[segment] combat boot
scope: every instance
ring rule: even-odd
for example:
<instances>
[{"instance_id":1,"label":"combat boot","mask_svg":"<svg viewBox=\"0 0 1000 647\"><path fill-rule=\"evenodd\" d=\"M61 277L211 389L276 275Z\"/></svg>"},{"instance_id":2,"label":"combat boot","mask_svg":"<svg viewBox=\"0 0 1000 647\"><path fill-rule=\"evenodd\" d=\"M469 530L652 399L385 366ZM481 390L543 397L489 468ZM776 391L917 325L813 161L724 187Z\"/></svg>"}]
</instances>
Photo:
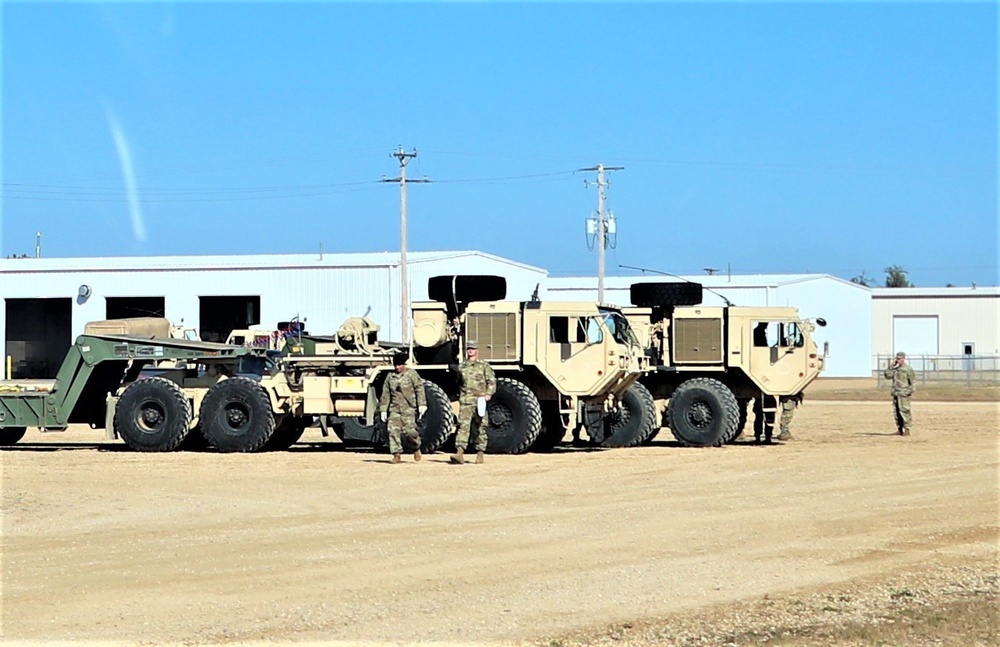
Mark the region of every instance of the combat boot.
<instances>
[{"instance_id":1,"label":"combat boot","mask_svg":"<svg viewBox=\"0 0 1000 647\"><path fill-rule=\"evenodd\" d=\"M483 464L484 462L484 452L480 451L477 454L475 462L477 464Z\"/></svg>"},{"instance_id":2,"label":"combat boot","mask_svg":"<svg viewBox=\"0 0 1000 647\"><path fill-rule=\"evenodd\" d=\"M450 456L450 462L454 464L464 464L464 448L459 447L454 455Z\"/></svg>"},{"instance_id":3,"label":"combat boot","mask_svg":"<svg viewBox=\"0 0 1000 647\"><path fill-rule=\"evenodd\" d=\"M901 432L901 435L904 436L911 436L910 431L908 428L904 428Z\"/></svg>"},{"instance_id":4,"label":"combat boot","mask_svg":"<svg viewBox=\"0 0 1000 647\"><path fill-rule=\"evenodd\" d=\"M413 457L415 462L417 462L421 461L422 457L422 453L420 449L419 448L415 450L414 455Z\"/></svg>"},{"instance_id":5,"label":"combat boot","mask_svg":"<svg viewBox=\"0 0 1000 647\"><path fill-rule=\"evenodd\" d=\"M394 464L397 464L401 462L401 455L398 453L394 453L393 456L392 461L390 461Z\"/></svg>"},{"instance_id":6,"label":"combat boot","mask_svg":"<svg viewBox=\"0 0 1000 647\"><path fill-rule=\"evenodd\" d=\"M780 441L786 441L792 439L792 435L787 431L783 431L776 437Z\"/></svg>"}]
</instances>

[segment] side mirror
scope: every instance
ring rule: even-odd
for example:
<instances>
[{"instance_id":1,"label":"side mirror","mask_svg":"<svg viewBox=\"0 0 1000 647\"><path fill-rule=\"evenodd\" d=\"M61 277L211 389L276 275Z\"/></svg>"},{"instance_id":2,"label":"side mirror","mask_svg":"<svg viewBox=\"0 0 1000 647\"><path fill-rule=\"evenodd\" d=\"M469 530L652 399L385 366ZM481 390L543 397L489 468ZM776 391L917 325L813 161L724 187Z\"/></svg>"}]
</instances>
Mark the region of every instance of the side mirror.
<instances>
[{"instance_id":1,"label":"side mirror","mask_svg":"<svg viewBox=\"0 0 1000 647\"><path fill-rule=\"evenodd\" d=\"M826 320L820 317L817 317L816 320L817 325L821 327L825 327L827 324Z\"/></svg>"}]
</instances>

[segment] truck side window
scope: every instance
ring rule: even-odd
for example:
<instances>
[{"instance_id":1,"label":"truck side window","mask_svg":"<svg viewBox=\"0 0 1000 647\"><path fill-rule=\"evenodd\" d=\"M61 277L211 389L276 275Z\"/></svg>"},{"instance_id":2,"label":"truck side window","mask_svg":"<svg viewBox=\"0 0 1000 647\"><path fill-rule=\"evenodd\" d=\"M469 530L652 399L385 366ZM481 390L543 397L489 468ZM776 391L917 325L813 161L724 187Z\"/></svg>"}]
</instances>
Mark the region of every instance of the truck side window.
<instances>
[{"instance_id":1,"label":"truck side window","mask_svg":"<svg viewBox=\"0 0 1000 647\"><path fill-rule=\"evenodd\" d=\"M569 318L564 316L553 316L549 318L550 330L550 342L555 343L569 343Z\"/></svg>"},{"instance_id":2,"label":"truck side window","mask_svg":"<svg viewBox=\"0 0 1000 647\"><path fill-rule=\"evenodd\" d=\"M753 332L753 345L756 347L768 347L767 338L767 322L757 322L754 327Z\"/></svg>"},{"instance_id":3,"label":"truck side window","mask_svg":"<svg viewBox=\"0 0 1000 647\"><path fill-rule=\"evenodd\" d=\"M581 317L578 332L579 341L588 344L597 344L603 342L603 333L599 317Z\"/></svg>"},{"instance_id":4,"label":"truck side window","mask_svg":"<svg viewBox=\"0 0 1000 647\"><path fill-rule=\"evenodd\" d=\"M804 338L800 329L796 323L792 322L787 322L783 324L782 346L791 347L802 347L804 344Z\"/></svg>"}]
</instances>

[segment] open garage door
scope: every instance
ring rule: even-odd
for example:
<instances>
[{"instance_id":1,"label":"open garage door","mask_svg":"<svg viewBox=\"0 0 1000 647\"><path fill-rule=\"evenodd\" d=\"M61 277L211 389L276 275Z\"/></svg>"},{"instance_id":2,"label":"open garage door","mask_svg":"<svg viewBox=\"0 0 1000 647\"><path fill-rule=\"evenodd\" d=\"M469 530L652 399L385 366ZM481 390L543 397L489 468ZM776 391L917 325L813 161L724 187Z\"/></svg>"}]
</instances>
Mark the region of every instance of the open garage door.
<instances>
[{"instance_id":1,"label":"open garage door","mask_svg":"<svg viewBox=\"0 0 1000 647\"><path fill-rule=\"evenodd\" d=\"M119 319L141 317L165 317L165 297L106 297L106 319Z\"/></svg>"},{"instance_id":2,"label":"open garage door","mask_svg":"<svg viewBox=\"0 0 1000 647\"><path fill-rule=\"evenodd\" d=\"M6 299L5 360L10 362L11 370L10 377L14 379L50 379L55 377L72 343L72 298L48 298L44 299Z\"/></svg>"},{"instance_id":3,"label":"open garage door","mask_svg":"<svg viewBox=\"0 0 1000 647\"><path fill-rule=\"evenodd\" d=\"M205 341L224 342L234 329L244 329L260 323L260 296L200 296L200 309L199 330L200 338Z\"/></svg>"}]
</instances>

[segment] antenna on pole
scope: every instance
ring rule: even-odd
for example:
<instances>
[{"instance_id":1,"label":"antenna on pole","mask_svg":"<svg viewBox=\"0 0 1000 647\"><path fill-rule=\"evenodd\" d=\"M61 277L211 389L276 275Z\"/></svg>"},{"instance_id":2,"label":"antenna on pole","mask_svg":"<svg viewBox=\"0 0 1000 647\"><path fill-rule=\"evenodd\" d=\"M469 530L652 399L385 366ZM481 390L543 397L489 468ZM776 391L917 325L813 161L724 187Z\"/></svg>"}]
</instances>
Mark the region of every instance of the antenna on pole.
<instances>
[{"instance_id":1,"label":"antenna on pole","mask_svg":"<svg viewBox=\"0 0 1000 647\"><path fill-rule=\"evenodd\" d=\"M598 211L595 218L588 218L587 223L587 234L594 237L598 253L598 302L604 303L605 251L610 244L613 249L616 245L617 230L616 221L613 214L605 212L605 190L608 185L604 178L605 171L625 170L623 166L606 166L602 163L596 166L582 169L579 171L596 171L598 175L596 183L598 190Z\"/></svg>"},{"instance_id":2,"label":"antenna on pole","mask_svg":"<svg viewBox=\"0 0 1000 647\"><path fill-rule=\"evenodd\" d=\"M400 174L397 178L388 179L383 177L381 182L397 182L400 186L400 218L401 240L400 270L401 296L401 323L402 341L405 343L409 341L409 290L407 260L407 234L406 185L408 181L406 177L406 167L409 161L417 156L416 148L412 153L405 152L401 146L390 155L399 160ZM421 180L409 180L409 182L424 183L431 182L425 178Z\"/></svg>"}]
</instances>

